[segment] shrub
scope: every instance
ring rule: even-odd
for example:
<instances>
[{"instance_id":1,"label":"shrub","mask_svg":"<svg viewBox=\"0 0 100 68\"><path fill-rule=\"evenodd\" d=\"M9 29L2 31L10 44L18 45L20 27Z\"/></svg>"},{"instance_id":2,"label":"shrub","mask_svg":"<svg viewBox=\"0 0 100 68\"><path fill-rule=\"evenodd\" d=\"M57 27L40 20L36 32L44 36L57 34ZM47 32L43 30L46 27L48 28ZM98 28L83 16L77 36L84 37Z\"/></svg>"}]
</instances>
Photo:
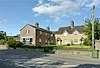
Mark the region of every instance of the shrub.
<instances>
[{"instance_id":1,"label":"shrub","mask_svg":"<svg viewBox=\"0 0 100 68\"><path fill-rule=\"evenodd\" d=\"M92 41L87 38L85 38L84 41L84 43L82 44L87 45L92 45Z\"/></svg>"},{"instance_id":2,"label":"shrub","mask_svg":"<svg viewBox=\"0 0 100 68\"><path fill-rule=\"evenodd\" d=\"M21 42L17 41L14 43L16 43L16 47L23 47L25 45Z\"/></svg>"},{"instance_id":3,"label":"shrub","mask_svg":"<svg viewBox=\"0 0 100 68\"><path fill-rule=\"evenodd\" d=\"M0 40L0 45L5 45L6 41L7 40L2 40L4 39Z\"/></svg>"},{"instance_id":4,"label":"shrub","mask_svg":"<svg viewBox=\"0 0 100 68\"><path fill-rule=\"evenodd\" d=\"M69 42L67 45L68 46L70 46Z\"/></svg>"},{"instance_id":5,"label":"shrub","mask_svg":"<svg viewBox=\"0 0 100 68\"><path fill-rule=\"evenodd\" d=\"M9 41L8 39L7 45L8 43L9 47L14 47L12 48L16 49L16 41L12 39L10 39Z\"/></svg>"}]
</instances>

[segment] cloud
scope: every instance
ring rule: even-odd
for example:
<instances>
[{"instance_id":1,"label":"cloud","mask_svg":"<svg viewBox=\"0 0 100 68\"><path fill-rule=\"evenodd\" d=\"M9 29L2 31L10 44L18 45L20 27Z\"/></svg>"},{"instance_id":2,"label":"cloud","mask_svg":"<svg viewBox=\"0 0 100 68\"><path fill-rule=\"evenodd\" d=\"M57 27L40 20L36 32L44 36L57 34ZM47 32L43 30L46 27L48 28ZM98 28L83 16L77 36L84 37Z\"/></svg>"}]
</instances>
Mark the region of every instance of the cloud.
<instances>
[{"instance_id":1,"label":"cloud","mask_svg":"<svg viewBox=\"0 0 100 68\"><path fill-rule=\"evenodd\" d=\"M0 19L0 23L5 23L9 21L5 19Z\"/></svg>"},{"instance_id":2,"label":"cloud","mask_svg":"<svg viewBox=\"0 0 100 68\"><path fill-rule=\"evenodd\" d=\"M61 19L60 18L66 17L77 16L75 15L80 15L82 11L79 10L89 7L90 7L91 4L93 4L93 3L97 5L99 5L100 3L100 1L98 0L93 0L93 2L92 3L90 1L86 0L38 0L38 2L37 6L36 6L32 8L33 12L35 12L35 16L41 15L42 14L47 15L56 19L53 20L57 21Z\"/></svg>"}]
</instances>

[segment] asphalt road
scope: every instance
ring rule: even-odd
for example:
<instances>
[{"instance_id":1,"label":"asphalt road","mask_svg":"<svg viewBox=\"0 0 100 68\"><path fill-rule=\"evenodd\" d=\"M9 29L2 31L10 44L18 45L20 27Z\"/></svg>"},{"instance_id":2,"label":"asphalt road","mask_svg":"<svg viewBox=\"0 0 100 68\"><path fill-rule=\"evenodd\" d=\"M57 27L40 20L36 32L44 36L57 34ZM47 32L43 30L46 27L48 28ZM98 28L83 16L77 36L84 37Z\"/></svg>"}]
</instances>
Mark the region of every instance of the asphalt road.
<instances>
[{"instance_id":1,"label":"asphalt road","mask_svg":"<svg viewBox=\"0 0 100 68\"><path fill-rule=\"evenodd\" d=\"M35 52L31 50L32 51L20 50L15 50L12 49L8 50L0 50L0 68L100 68L100 63L99 59L94 59L90 57L80 56L74 55L76 56L72 55L68 55L54 54L50 54L42 52L35 51Z\"/></svg>"}]
</instances>

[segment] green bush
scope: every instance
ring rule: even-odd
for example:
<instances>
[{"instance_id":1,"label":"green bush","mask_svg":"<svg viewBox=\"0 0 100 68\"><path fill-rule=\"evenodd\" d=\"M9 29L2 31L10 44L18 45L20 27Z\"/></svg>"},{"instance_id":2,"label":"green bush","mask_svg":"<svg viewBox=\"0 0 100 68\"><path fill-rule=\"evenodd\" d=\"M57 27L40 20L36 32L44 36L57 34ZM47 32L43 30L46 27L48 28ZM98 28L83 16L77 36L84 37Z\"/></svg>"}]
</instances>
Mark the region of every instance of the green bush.
<instances>
[{"instance_id":1,"label":"green bush","mask_svg":"<svg viewBox=\"0 0 100 68\"><path fill-rule=\"evenodd\" d=\"M6 44L6 40L2 40L4 39L0 40L0 45L5 45Z\"/></svg>"},{"instance_id":2,"label":"green bush","mask_svg":"<svg viewBox=\"0 0 100 68\"><path fill-rule=\"evenodd\" d=\"M9 39L7 43L9 47L14 47L12 48L16 49L16 47L22 47L24 44L22 42L16 41L13 39Z\"/></svg>"},{"instance_id":3,"label":"green bush","mask_svg":"<svg viewBox=\"0 0 100 68\"><path fill-rule=\"evenodd\" d=\"M12 39L10 39L10 41L9 39L7 43L9 47L14 47L12 48L16 49L16 41Z\"/></svg>"},{"instance_id":4,"label":"green bush","mask_svg":"<svg viewBox=\"0 0 100 68\"><path fill-rule=\"evenodd\" d=\"M83 44L88 46L92 45L92 41L87 38L86 39L85 37L84 42Z\"/></svg>"},{"instance_id":5,"label":"green bush","mask_svg":"<svg viewBox=\"0 0 100 68\"><path fill-rule=\"evenodd\" d=\"M14 43L16 43L16 47L23 47L25 45L21 42L17 41Z\"/></svg>"}]
</instances>

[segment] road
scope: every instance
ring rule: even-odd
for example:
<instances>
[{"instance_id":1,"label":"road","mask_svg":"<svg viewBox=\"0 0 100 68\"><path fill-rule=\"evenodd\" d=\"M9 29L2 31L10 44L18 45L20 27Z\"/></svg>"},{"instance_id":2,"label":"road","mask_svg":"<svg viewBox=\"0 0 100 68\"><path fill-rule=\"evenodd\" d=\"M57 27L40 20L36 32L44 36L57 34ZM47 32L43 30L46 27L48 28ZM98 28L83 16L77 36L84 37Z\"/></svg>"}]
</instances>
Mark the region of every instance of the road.
<instances>
[{"instance_id":1,"label":"road","mask_svg":"<svg viewBox=\"0 0 100 68\"><path fill-rule=\"evenodd\" d=\"M68 55L70 54L66 55L68 54L63 55L59 54L50 54L42 52L35 51L31 50L32 51L20 50L15 50L11 49L9 50L0 50L0 68L100 68L100 61L99 61L100 59L94 59L90 57L86 56Z\"/></svg>"}]
</instances>

